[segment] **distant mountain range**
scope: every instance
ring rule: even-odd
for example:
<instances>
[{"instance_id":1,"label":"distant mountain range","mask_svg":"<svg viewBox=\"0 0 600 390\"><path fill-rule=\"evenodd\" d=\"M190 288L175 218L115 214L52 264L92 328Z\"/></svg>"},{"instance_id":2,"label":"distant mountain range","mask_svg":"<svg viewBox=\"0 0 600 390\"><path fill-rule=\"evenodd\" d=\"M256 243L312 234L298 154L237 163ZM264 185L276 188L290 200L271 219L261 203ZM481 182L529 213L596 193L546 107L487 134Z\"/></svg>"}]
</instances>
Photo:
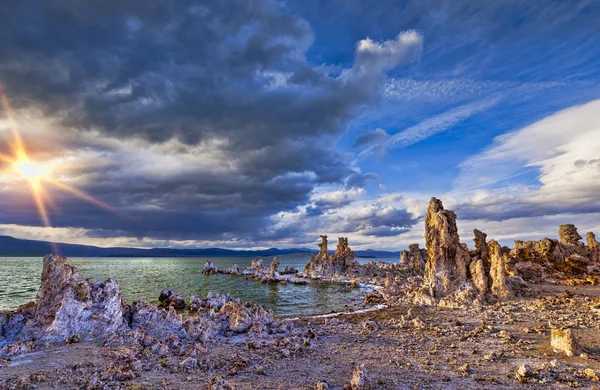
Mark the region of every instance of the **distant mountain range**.
<instances>
[{"instance_id":1,"label":"distant mountain range","mask_svg":"<svg viewBox=\"0 0 600 390\"><path fill-rule=\"evenodd\" d=\"M180 249L172 248L157 248L147 249L120 247L105 248L93 246L59 243L53 243L42 241L19 239L7 236L0 236L0 257L41 257L57 250L60 255L70 257L256 257L261 256L265 257L295 254L313 254L317 251L304 248L295 248L281 249L273 248L262 250L231 250L219 248ZM356 251L358 257L398 257L400 252L391 252L370 250Z\"/></svg>"}]
</instances>

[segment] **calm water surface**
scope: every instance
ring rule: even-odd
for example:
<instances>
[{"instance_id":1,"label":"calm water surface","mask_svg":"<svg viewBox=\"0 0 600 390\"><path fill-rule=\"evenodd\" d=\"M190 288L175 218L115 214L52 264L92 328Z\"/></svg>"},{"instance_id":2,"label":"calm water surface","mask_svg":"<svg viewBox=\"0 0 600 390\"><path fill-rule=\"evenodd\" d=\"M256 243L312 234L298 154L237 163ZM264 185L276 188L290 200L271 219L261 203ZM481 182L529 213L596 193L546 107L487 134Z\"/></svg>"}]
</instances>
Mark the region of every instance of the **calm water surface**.
<instances>
[{"instance_id":1,"label":"calm water surface","mask_svg":"<svg viewBox=\"0 0 600 390\"><path fill-rule=\"evenodd\" d=\"M201 275L202 270L207 258L69 258L69 263L80 269L80 280L88 278L95 280L115 279L119 281L123 297L129 302L141 298L156 304L159 293L164 288L171 288L188 300L191 295L203 297L209 292L229 293L243 301L253 301L273 310L278 316L293 316L322 314L341 309L347 304L353 305L352 299L363 294L360 290L328 283L315 283L304 286L280 284L263 284L237 276L221 275ZM0 258L0 310L10 310L35 299L40 283L42 268L42 258L6 258ZM281 267L294 266L301 271L308 260L308 256L304 255L279 256ZM234 264L249 266L253 258L210 258L218 268L227 268ZM397 261L397 259L374 259L376 260ZM270 263L271 258L264 258L265 263ZM372 259L358 259L362 262L367 262Z\"/></svg>"}]
</instances>

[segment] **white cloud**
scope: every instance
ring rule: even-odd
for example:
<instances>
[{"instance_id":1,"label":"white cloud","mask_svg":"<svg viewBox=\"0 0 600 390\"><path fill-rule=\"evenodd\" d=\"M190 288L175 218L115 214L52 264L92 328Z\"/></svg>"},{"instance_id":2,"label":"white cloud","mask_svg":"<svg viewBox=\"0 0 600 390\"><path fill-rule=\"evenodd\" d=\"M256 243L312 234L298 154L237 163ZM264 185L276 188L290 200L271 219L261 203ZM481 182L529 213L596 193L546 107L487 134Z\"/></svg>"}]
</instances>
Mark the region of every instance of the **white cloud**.
<instances>
[{"instance_id":1,"label":"white cloud","mask_svg":"<svg viewBox=\"0 0 600 390\"><path fill-rule=\"evenodd\" d=\"M527 202L534 206L545 206L550 209L567 212L574 211L573 207L582 212L587 207L600 207L600 200L597 196L600 192L600 147L600 99L585 104L566 109L522 129L496 138L492 147L477 155L470 158L460 165L461 172L455 183L457 191L466 193L477 188L501 186L502 182L533 170L539 172L539 188L527 188L513 194L521 201Z\"/></svg>"},{"instance_id":2,"label":"white cloud","mask_svg":"<svg viewBox=\"0 0 600 390\"><path fill-rule=\"evenodd\" d=\"M424 120L416 125L402 131L390 137L386 141L387 148L401 148L406 147L424 140L449 129L471 116L495 106L501 100L497 97L466 104L449 110L439 115Z\"/></svg>"},{"instance_id":3,"label":"white cloud","mask_svg":"<svg viewBox=\"0 0 600 390\"><path fill-rule=\"evenodd\" d=\"M382 76L384 72L397 66L401 63L409 63L418 59L421 54L423 43L423 36L417 32L412 30L400 32L395 39L382 42L376 42L369 38L363 39L357 43L353 67L345 70L340 74L340 79L348 81L351 80L361 80L365 83L371 83L373 78L378 78Z\"/></svg>"}]
</instances>

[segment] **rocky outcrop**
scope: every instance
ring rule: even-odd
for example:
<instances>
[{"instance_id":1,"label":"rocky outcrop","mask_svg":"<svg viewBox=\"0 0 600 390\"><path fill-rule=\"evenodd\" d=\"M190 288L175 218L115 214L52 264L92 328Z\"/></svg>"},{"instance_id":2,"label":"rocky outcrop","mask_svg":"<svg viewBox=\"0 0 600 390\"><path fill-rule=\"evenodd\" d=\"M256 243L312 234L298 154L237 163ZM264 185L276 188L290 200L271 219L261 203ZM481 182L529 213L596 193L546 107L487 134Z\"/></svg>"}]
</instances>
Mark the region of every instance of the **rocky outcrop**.
<instances>
[{"instance_id":1,"label":"rocky outcrop","mask_svg":"<svg viewBox=\"0 0 600 390\"><path fill-rule=\"evenodd\" d=\"M64 257L50 255L43 258L43 269L40 288L35 302L20 308L16 311L11 313L4 313L5 323L0 330L0 346L16 342L25 342L30 340L40 343L58 343L65 342L73 338L80 339L99 337L109 334L121 329L125 326L118 282L110 279L104 282L78 281L79 271L74 267L69 266Z\"/></svg>"},{"instance_id":2,"label":"rocky outcrop","mask_svg":"<svg viewBox=\"0 0 600 390\"><path fill-rule=\"evenodd\" d=\"M456 220L456 214L450 210L445 210L440 200L432 198L430 202L427 215L425 219L425 237L428 253L422 289L430 298L419 295L415 297L415 301L424 303L431 302L431 298L438 299L444 299L443 305L453 306L452 299L462 304L474 299L478 296L485 300L487 296L496 299L508 299L514 295L511 286L508 267L510 262L508 249L502 247L494 240L487 242L487 235L479 230L474 231L475 249L470 251L466 244L460 242Z\"/></svg>"},{"instance_id":3,"label":"rocky outcrop","mask_svg":"<svg viewBox=\"0 0 600 390\"><path fill-rule=\"evenodd\" d=\"M314 278L330 277L336 274L343 274L348 273L351 269L360 266L355 259L356 255L351 249L348 244L348 238L344 237L340 237L334 254L330 255L327 250L328 241L327 236L321 235L322 242L318 245L320 249L319 253L315 256L311 256L310 261L306 266L304 271L307 276Z\"/></svg>"},{"instance_id":4,"label":"rocky outcrop","mask_svg":"<svg viewBox=\"0 0 600 390\"><path fill-rule=\"evenodd\" d=\"M456 221L456 215L453 211L445 210L440 199L431 198L425 220L425 239L428 255L425 271L424 285L429 291L431 296L435 298L444 297L455 291L466 282L466 268L470 259L468 249L460 243Z\"/></svg>"},{"instance_id":5,"label":"rocky outcrop","mask_svg":"<svg viewBox=\"0 0 600 390\"><path fill-rule=\"evenodd\" d=\"M205 298L191 297L190 310L196 314L186 320L175 309L185 309L185 301L170 289L164 289L159 298L166 311L143 300L136 301L129 305L122 301L118 282L109 279L105 282L78 281L79 270L68 265L64 257L46 256L44 262L41 285L36 301L11 312L0 312L0 357L28 352L37 347L49 344L78 342L90 338L105 338L107 342L121 344L125 342L141 343L146 346L155 345L158 352L168 347L163 343L168 342L176 344L202 342L210 339L248 332L263 335L274 334L281 326L274 319L273 313L256 304L234 300L228 295L210 294Z\"/></svg>"},{"instance_id":6,"label":"rocky outcrop","mask_svg":"<svg viewBox=\"0 0 600 390\"><path fill-rule=\"evenodd\" d=\"M419 244L412 244L408 246L408 251L406 250L401 251L400 256L400 263L407 266L410 270L419 275L424 273L427 256L427 249L419 249Z\"/></svg>"},{"instance_id":7,"label":"rocky outcrop","mask_svg":"<svg viewBox=\"0 0 600 390\"><path fill-rule=\"evenodd\" d=\"M531 263L538 264L542 267L543 275L556 280L575 277L581 278L590 273L590 265L598 264L598 245L592 232L587 235L587 246L582 242L576 227L572 223L559 226L559 240L544 238L538 241L515 241L515 246L510 252L509 256L512 262L516 264L517 270L525 267L522 263ZM524 273L524 279L530 281L540 280L538 271L535 279L527 279L528 273Z\"/></svg>"}]
</instances>

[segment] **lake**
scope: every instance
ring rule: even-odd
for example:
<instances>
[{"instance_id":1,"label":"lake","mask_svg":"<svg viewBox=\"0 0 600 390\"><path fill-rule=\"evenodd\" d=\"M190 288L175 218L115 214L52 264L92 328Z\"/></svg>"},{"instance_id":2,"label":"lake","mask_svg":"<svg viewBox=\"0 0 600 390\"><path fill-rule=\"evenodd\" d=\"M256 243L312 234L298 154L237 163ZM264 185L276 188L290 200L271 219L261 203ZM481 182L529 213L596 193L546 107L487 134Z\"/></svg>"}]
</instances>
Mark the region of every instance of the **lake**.
<instances>
[{"instance_id":1,"label":"lake","mask_svg":"<svg viewBox=\"0 0 600 390\"><path fill-rule=\"evenodd\" d=\"M191 295L203 297L210 293L229 293L234 297L244 301L254 301L273 311L279 316L301 316L323 314L343 310L344 305L357 306L362 303L356 299L365 292L348 286L313 281L312 285L264 284L238 276L222 275L202 275L202 270L207 258L69 258L68 263L80 269L80 281L89 278L97 280L115 279L119 281L123 298L130 303L134 300L143 298L157 305L160 291L166 287L174 290L188 301ZM42 258L6 257L0 259L0 310L12 310L23 304L34 300L39 288L42 269ZM309 259L308 255L287 255L279 257L281 270L286 266L293 266L301 271ZM245 267L250 265L253 258L249 257L237 258L221 258L209 257L218 268L227 268L234 264ZM372 260L393 262L399 259L357 259L364 263ZM263 258L266 264L270 263L271 258Z\"/></svg>"}]
</instances>

